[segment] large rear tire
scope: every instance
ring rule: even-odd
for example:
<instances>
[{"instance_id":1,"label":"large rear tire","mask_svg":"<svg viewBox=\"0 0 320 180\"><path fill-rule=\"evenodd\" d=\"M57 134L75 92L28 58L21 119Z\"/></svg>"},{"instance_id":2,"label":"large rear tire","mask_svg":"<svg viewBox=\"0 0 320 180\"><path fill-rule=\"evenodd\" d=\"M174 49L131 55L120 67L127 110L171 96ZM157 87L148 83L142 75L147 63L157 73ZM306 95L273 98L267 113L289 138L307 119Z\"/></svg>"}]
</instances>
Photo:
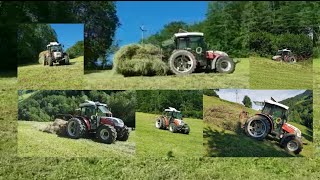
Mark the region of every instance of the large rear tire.
<instances>
[{"instance_id":1,"label":"large rear tire","mask_svg":"<svg viewBox=\"0 0 320 180\"><path fill-rule=\"evenodd\" d=\"M101 125L98 129L96 133L96 136L100 142L108 144L110 144L114 143L117 138L117 133L114 127L111 126L106 124L102 124L104 125Z\"/></svg>"},{"instance_id":2,"label":"large rear tire","mask_svg":"<svg viewBox=\"0 0 320 180\"><path fill-rule=\"evenodd\" d=\"M48 57L48 61L47 62L49 66L53 66L53 62L52 57Z\"/></svg>"},{"instance_id":3,"label":"large rear tire","mask_svg":"<svg viewBox=\"0 0 320 180\"><path fill-rule=\"evenodd\" d=\"M229 74L234 72L235 70L235 65L234 61L227 56L223 56L219 58L218 57L216 64L216 70L220 73L224 73Z\"/></svg>"},{"instance_id":4,"label":"large rear tire","mask_svg":"<svg viewBox=\"0 0 320 180\"><path fill-rule=\"evenodd\" d=\"M248 119L245 124L244 127L246 135L257 140L261 140L265 139L268 134L269 134L271 126L268 120L265 118L261 116L255 116L253 117Z\"/></svg>"},{"instance_id":5,"label":"large rear tire","mask_svg":"<svg viewBox=\"0 0 320 180\"><path fill-rule=\"evenodd\" d=\"M126 125L125 127L124 125L124 128L121 133L122 134L117 134L117 140L122 141L127 141L129 137L129 130Z\"/></svg>"},{"instance_id":6,"label":"large rear tire","mask_svg":"<svg viewBox=\"0 0 320 180\"><path fill-rule=\"evenodd\" d=\"M65 65L69 65L69 56L67 55L65 55L64 58L65 59L64 62Z\"/></svg>"},{"instance_id":7,"label":"large rear tire","mask_svg":"<svg viewBox=\"0 0 320 180\"><path fill-rule=\"evenodd\" d=\"M72 118L68 121L67 125L66 132L68 136L69 137L73 139L78 139L84 137L84 136L86 133L87 129L86 128L86 124L85 126L84 122L77 118Z\"/></svg>"},{"instance_id":8,"label":"large rear tire","mask_svg":"<svg viewBox=\"0 0 320 180\"><path fill-rule=\"evenodd\" d=\"M170 69L174 74L179 75L184 75L191 74L196 68L197 64L195 56L190 52L185 50L178 50L174 52L173 53L169 59L169 65Z\"/></svg>"}]
</instances>

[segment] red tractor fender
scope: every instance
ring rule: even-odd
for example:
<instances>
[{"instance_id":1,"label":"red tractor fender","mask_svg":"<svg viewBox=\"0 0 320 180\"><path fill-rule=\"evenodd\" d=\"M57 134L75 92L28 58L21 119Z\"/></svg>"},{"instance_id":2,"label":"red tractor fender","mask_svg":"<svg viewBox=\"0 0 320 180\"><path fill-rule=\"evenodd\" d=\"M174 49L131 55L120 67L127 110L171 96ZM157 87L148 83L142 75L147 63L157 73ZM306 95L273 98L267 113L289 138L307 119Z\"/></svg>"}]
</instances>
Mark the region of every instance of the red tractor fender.
<instances>
[{"instance_id":1,"label":"red tractor fender","mask_svg":"<svg viewBox=\"0 0 320 180\"><path fill-rule=\"evenodd\" d=\"M266 118L270 124L270 132L269 133L273 131L274 129L274 123L272 119L268 116L264 114L260 113L256 113L255 115L261 116Z\"/></svg>"},{"instance_id":2,"label":"red tractor fender","mask_svg":"<svg viewBox=\"0 0 320 180\"><path fill-rule=\"evenodd\" d=\"M291 127L287 125L289 124L285 123L284 123L282 127L282 129L288 133L293 134L295 133L295 130Z\"/></svg>"}]
</instances>

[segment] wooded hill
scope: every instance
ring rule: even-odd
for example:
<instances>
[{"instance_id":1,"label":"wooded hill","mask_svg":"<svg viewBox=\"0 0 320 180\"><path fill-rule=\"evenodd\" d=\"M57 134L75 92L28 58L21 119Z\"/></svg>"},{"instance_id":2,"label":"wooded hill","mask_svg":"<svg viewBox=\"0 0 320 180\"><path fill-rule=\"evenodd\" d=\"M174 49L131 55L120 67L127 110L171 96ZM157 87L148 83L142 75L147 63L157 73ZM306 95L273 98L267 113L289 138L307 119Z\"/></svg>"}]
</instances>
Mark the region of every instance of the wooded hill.
<instances>
[{"instance_id":1,"label":"wooded hill","mask_svg":"<svg viewBox=\"0 0 320 180\"><path fill-rule=\"evenodd\" d=\"M137 112L144 112L148 113L161 114L166 108L173 107L180 111L182 111L183 117L190 117L200 119L202 119L203 115L203 104L202 99L203 94L201 90L144 90L142 91L137 91Z\"/></svg>"},{"instance_id":2,"label":"wooded hill","mask_svg":"<svg viewBox=\"0 0 320 180\"><path fill-rule=\"evenodd\" d=\"M295 96L281 101L279 102L288 106L289 106L289 121L295 122L303 125L311 129L313 128L313 93L311 90L307 90L303 93Z\"/></svg>"}]
</instances>

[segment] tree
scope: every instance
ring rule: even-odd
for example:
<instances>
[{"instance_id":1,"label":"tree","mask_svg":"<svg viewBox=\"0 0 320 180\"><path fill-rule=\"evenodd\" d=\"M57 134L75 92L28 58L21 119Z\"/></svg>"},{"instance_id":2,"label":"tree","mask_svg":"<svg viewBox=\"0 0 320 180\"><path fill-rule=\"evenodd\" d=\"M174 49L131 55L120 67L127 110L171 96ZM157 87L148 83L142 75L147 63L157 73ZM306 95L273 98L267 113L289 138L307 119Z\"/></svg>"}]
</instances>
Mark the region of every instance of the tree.
<instances>
[{"instance_id":1,"label":"tree","mask_svg":"<svg viewBox=\"0 0 320 180\"><path fill-rule=\"evenodd\" d=\"M84 41L80 41L76 42L73 46L69 47L66 51L69 55L70 58L75 58L81 56L85 55L84 54Z\"/></svg>"},{"instance_id":2,"label":"tree","mask_svg":"<svg viewBox=\"0 0 320 180\"><path fill-rule=\"evenodd\" d=\"M244 107L252 108L252 103L250 98L248 97L250 96L245 95L243 100L242 103L246 106Z\"/></svg>"}]
</instances>

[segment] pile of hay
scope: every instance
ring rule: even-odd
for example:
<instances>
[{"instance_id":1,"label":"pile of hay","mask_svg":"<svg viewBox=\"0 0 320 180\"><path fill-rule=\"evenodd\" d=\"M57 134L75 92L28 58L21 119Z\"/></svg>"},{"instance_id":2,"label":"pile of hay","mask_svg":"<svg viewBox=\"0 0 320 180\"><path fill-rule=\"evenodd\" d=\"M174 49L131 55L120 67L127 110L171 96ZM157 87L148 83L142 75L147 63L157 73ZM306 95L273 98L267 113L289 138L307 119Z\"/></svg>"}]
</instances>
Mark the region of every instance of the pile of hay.
<instances>
[{"instance_id":1,"label":"pile of hay","mask_svg":"<svg viewBox=\"0 0 320 180\"><path fill-rule=\"evenodd\" d=\"M44 59L45 55L48 51L46 50L39 53L39 55L38 61L41 65L42 64L44 63Z\"/></svg>"},{"instance_id":2,"label":"pile of hay","mask_svg":"<svg viewBox=\"0 0 320 180\"><path fill-rule=\"evenodd\" d=\"M46 127L39 129L41 131L49 133L56 134L60 136L67 136L66 132L66 128L67 124L68 121L66 121L62 119L54 119L56 120L52 123L51 123Z\"/></svg>"},{"instance_id":3,"label":"pile of hay","mask_svg":"<svg viewBox=\"0 0 320 180\"><path fill-rule=\"evenodd\" d=\"M116 72L124 75L125 76L145 76L162 75L166 75L169 69L167 64L161 60L161 52L160 48L150 44L143 44L145 45L137 44L131 44L123 47L115 53L113 64L114 62L114 68Z\"/></svg>"}]
</instances>

